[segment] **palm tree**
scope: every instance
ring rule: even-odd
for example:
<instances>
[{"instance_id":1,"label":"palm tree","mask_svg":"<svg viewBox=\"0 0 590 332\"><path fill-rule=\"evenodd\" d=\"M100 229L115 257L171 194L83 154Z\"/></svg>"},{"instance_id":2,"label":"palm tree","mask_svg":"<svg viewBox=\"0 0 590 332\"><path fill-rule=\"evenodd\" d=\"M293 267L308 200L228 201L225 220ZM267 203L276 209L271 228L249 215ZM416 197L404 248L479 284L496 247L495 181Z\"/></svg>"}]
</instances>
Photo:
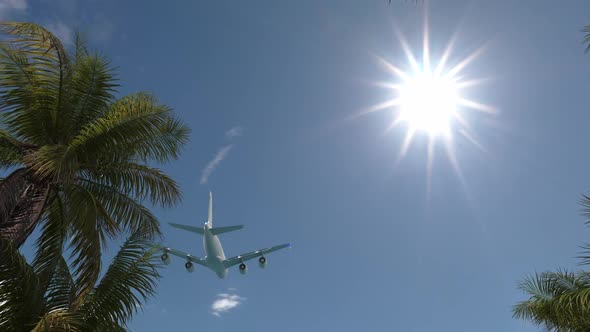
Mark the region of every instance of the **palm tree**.
<instances>
[{"instance_id":1,"label":"palm tree","mask_svg":"<svg viewBox=\"0 0 590 332\"><path fill-rule=\"evenodd\" d=\"M560 270L556 272L546 272L534 275L524 279L519 285L520 289L527 293L529 299L516 304L513 308L513 317L528 320L550 331L565 332L585 332L590 331L590 272L580 271L575 273L564 270ZM587 220L585 224L590 224L590 197L584 195L581 202L584 208L583 213ZM590 243L581 247L585 250L580 258L582 266L590 264Z\"/></svg>"},{"instance_id":2,"label":"palm tree","mask_svg":"<svg viewBox=\"0 0 590 332\"><path fill-rule=\"evenodd\" d=\"M11 243L5 240L1 240L0 250L3 258L0 262L0 330L5 331L125 331L126 325L147 300L155 294L156 282L159 278L157 259L149 242L142 233L138 232L129 237L112 261L107 271L91 292L84 294L77 293L74 277L64 258L61 256L46 291L42 290L42 276L35 272L34 268L30 266Z\"/></svg>"},{"instance_id":3,"label":"palm tree","mask_svg":"<svg viewBox=\"0 0 590 332\"><path fill-rule=\"evenodd\" d=\"M100 270L101 247L124 232L131 233L142 230L149 239L160 235L159 223L144 203L171 207L182 197L178 185L162 171L149 165L155 162L166 162L176 158L188 138L189 131L185 124L173 116L171 109L161 104L149 93L136 93L115 99L116 78L107 58L89 52L82 41L77 38L72 54L68 53L58 38L35 23L0 23L0 166L12 172L0 182L0 238L8 239L18 248L38 225L42 232L36 242L37 252L31 266L42 289L47 289L66 244L71 258L76 298L83 298L91 291Z\"/></svg>"},{"instance_id":4,"label":"palm tree","mask_svg":"<svg viewBox=\"0 0 590 332\"><path fill-rule=\"evenodd\" d=\"M590 25L586 25L582 30L583 33L585 33L583 41L584 44L586 44L586 52L590 52Z\"/></svg>"},{"instance_id":5,"label":"palm tree","mask_svg":"<svg viewBox=\"0 0 590 332\"><path fill-rule=\"evenodd\" d=\"M585 332L590 331L590 274L586 272L573 273L566 271L540 273L530 277L521 282L519 288L527 293L530 298L515 305L513 309L513 317L528 320L550 331L565 332Z\"/></svg>"}]
</instances>

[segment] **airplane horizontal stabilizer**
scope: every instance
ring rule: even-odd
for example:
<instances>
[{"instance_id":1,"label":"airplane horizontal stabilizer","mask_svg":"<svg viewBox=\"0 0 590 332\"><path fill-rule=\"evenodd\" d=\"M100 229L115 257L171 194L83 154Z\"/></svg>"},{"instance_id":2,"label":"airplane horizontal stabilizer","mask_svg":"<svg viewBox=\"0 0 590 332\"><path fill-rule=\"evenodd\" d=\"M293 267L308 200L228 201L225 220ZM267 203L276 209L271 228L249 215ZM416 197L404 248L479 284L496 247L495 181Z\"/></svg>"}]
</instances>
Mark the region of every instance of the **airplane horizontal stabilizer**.
<instances>
[{"instance_id":1,"label":"airplane horizontal stabilizer","mask_svg":"<svg viewBox=\"0 0 590 332\"><path fill-rule=\"evenodd\" d=\"M203 228L196 227L187 225L173 223L169 223L171 226L177 228L191 232L196 233L203 235Z\"/></svg>"},{"instance_id":2,"label":"airplane horizontal stabilizer","mask_svg":"<svg viewBox=\"0 0 590 332\"><path fill-rule=\"evenodd\" d=\"M238 230L244 227L244 225L236 225L236 226L216 227L210 229L210 231L213 235L217 235L233 231Z\"/></svg>"}]
</instances>

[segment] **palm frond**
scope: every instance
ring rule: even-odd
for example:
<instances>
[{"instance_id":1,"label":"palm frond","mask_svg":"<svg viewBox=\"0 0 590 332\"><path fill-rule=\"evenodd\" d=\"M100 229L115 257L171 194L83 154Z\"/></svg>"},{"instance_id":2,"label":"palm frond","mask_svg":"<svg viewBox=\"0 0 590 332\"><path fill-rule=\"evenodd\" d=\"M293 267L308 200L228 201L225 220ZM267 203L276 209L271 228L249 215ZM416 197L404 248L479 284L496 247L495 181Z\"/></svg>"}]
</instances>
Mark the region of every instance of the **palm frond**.
<instances>
[{"instance_id":1,"label":"palm frond","mask_svg":"<svg viewBox=\"0 0 590 332\"><path fill-rule=\"evenodd\" d=\"M99 184L115 188L126 195L132 196L140 200L149 199L151 203L166 206L172 206L180 200L182 195L178 184L171 178L159 169L132 162L118 162L106 163L98 165L81 165L83 178Z\"/></svg>"},{"instance_id":2,"label":"palm frond","mask_svg":"<svg viewBox=\"0 0 590 332\"><path fill-rule=\"evenodd\" d=\"M44 218L41 223L42 226L40 235L36 242L36 255L33 261L32 265L40 280L40 286L43 291L47 289L59 262L62 258L62 254L67 237L69 223L65 215L65 209L63 199L58 192L54 192L47 207Z\"/></svg>"},{"instance_id":3,"label":"palm frond","mask_svg":"<svg viewBox=\"0 0 590 332\"><path fill-rule=\"evenodd\" d=\"M582 197L580 201L580 203L582 206L582 216L586 219L585 224L590 224L590 197L586 195L582 195Z\"/></svg>"},{"instance_id":4,"label":"palm frond","mask_svg":"<svg viewBox=\"0 0 590 332\"><path fill-rule=\"evenodd\" d=\"M58 112L63 104L64 90L64 84L67 80L69 61L65 50L60 40L47 30L40 26L32 23L10 22L0 23L0 32L6 35L4 45L8 45L15 50L15 55L19 55L20 67L25 68L34 73L33 78L27 85L28 89L19 88L8 90L16 100L4 98L4 104L10 111L6 113L8 117L7 125L21 136L28 137L35 140L40 139L45 139L44 143L54 141L55 143L59 119ZM33 98L32 102L26 107L17 101L27 98ZM39 122L41 114L45 118ZM34 131L42 129L41 133Z\"/></svg>"},{"instance_id":5,"label":"palm frond","mask_svg":"<svg viewBox=\"0 0 590 332\"><path fill-rule=\"evenodd\" d=\"M79 166L78 161L73 155L69 153L66 146L62 145L45 145L23 157L24 163L28 165L29 169L34 172L36 178L40 180L65 183L71 182L74 178Z\"/></svg>"},{"instance_id":6,"label":"palm frond","mask_svg":"<svg viewBox=\"0 0 590 332\"><path fill-rule=\"evenodd\" d=\"M115 257L104 276L87 302L80 308L80 312L84 313L93 318L93 325L100 326L114 322L124 326L135 312L139 311L144 302L154 295L156 291L156 282L160 276L157 270L158 265L152 243L145 239L145 234L137 232L129 237Z\"/></svg>"},{"instance_id":7,"label":"palm frond","mask_svg":"<svg viewBox=\"0 0 590 332\"><path fill-rule=\"evenodd\" d=\"M75 312L72 312L65 309L56 309L48 312L40 318L35 327L30 332L47 332L45 331L74 332L83 331L89 326L84 321L81 315Z\"/></svg>"},{"instance_id":8,"label":"palm frond","mask_svg":"<svg viewBox=\"0 0 590 332\"><path fill-rule=\"evenodd\" d=\"M0 31L6 35L8 43L12 44L16 44L20 46L19 48L24 50L33 55L37 54L36 51L42 51L46 57L56 60L63 69L69 62L66 51L60 40L51 32L39 25L33 23L23 22L2 22L0 25Z\"/></svg>"},{"instance_id":9,"label":"palm frond","mask_svg":"<svg viewBox=\"0 0 590 332\"><path fill-rule=\"evenodd\" d=\"M7 129L21 139L25 139L33 143L40 144L44 143L51 134L48 130L52 121L50 113L47 108L51 101L47 91L39 87L40 84L35 74L37 70L23 51L13 49L4 44L0 44L0 112L4 113Z\"/></svg>"},{"instance_id":10,"label":"palm frond","mask_svg":"<svg viewBox=\"0 0 590 332\"><path fill-rule=\"evenodd\" d=\"M114 103L108 113L92 122L88 123L72 141L69 148L78 152L83 151L86 157L95 156L95 158L109 158L109 156L120 156L148 158L159 160L168 160L176 157L188 136L188 130L182 122L173 118L171 114L171 109L158 103L153 96L143 93L139 93L124 97Z\"/></svg>"},{"instance_id":11,"label":"palm frond","mask_svg":"<svg viewBox=\"0 0 590 332\"><path fill-rule=\"evenodd\" d=\"M590 52L590 25L586 26L582 29L583 34L584 32L585 34L583 39L583 43L586 44L586 48L585 50L586 52Z\"/></svg>"},{"instance_id":12,"label":"palm frond","mask_svg":"<svg viewBox=\"0 0 590 332\"><path fill-rule=\"evenodd\" d=\"M538 300L549 301L554 298L554 282L551 278L547 278L545 274L536 274L526 278L518 284L518 288L531 296L532 299Z\"/></svg>"},{"instance_id":13,"label":"palm frond","mask_svg":"<svg viewBox=\"0 0 590 332\"><path fill-rule=\"evenodd\" d=\"M114 98L113 94L117 86L115 77L107 59L94 55L88 55L80 58L72 65L72 76L68 84L67 107L62 110L63 123L61 129L63 133L63 140L69 142L85 125L106 113Z\"/></svg>"},{"instance_id":14,"label":"palm frond","mask_svg":"<svg viewBox=\"0 0 590 332\"><path fill-rule=\"evenodd\" d=\"M10 241L0 239L0 277L0 330L6 331L19 330L26 326L33 324L32 318L37 316L42 312L44 304L42 293L39 290L38 278L31 267L29 266L24 258Z\"/></svg>"},{"instance_id":15,"label":"palm frond","mask_svg":"<svg viewBox=\"0 0 590 332\"><path fill-rule=\"evenodd\" d=\"M25 143L19 141L11 135L11 134L4 130L0 130L0 167L8 168L9 167L14 167L23 163L23 157L28 149L32 148L31 146Z\"/></svg>"},{"instance_id":16,"label":"palm frond","mask_svg":"<svg viewBox=\"0 0 590 332\"><path fill-rule=\"evenodd\" d=\"M88 56L89 56L90 53L87 46L87 42L83 35L78 31L76 31L74 40L75 56L75 62L77 62L83 59Z\"/></svg>"},{"instance_id":17,"label":"palm frond","mask_svg":"<svg viewBox=\"0 0 590 332\"><path fill-rule=\"evenodd\" d=\"M135 158L145 162L152 160L162 163L177 159L183 147L188 141L190 130L185 123L177 119L169 118L164 121L158 128L154 128L154 130L149 137L142 137L130 142L127 148L130 155Z\"/></svg>"},{"instance_id":18,"label":"palm frond","mask_svg":"<svg viewBox=\"0 0 590 332\"><path fill-rule=\"evenodd\" d=\"M588 304L590 288L588 275L584 273L576 274L564 270L556 272L547 272L530 277L521 282L520 287L530 296L528 300L516 304L513 308L513 317L521 319L526 319L549 330L562 331L587 331L590 327L590 308Z\"/></svg>"},{"instance_id":19,"label":"palm frond","mask_svg":"<svg viewBox=\"0 0 590 332\"><path fill-rule=\"evenodd\" d=\"M105 213L113 219L120 225L122 229L129 233L134 233L140 230L144 230L151 238L161 234L159 223L157 219L148 208L143 205L136 200L123 193L117 188L104 184L81 178L79 180L81 185L94 195L95 199L105 208Z\"/></svg>"},{"instance_id":20,"label":"palm frond","mask_svg":"<svg viewBox=\"0 0 590 332\"><path fill-rule=\"evenodd\" d=\"M75 300L75 292L74 281L66 261L63 256L58 259L50 284L45 293L46 307L48 311L59 310L69 310L72 304Z\"/></svg>"},{"instance_id":21,"label":"palm frond","mask_svg":"<svg viewBox=\"0 0 590 332\"><path fill-rule=\"evenodd\" d=\"M91 193L77 185L71 184L64 187L64 202L67 207L66 216L66 220L76 220L76 222L70 223L70 242L68 246L71 250L71 267L75 282L76 288L76 302L72 305L75 309L92 290L98 278L101 264L101 243L104 243L104 231L98 227L97 220L99 216L99 211L96 201Z\"/></svg>"}]
</instances>

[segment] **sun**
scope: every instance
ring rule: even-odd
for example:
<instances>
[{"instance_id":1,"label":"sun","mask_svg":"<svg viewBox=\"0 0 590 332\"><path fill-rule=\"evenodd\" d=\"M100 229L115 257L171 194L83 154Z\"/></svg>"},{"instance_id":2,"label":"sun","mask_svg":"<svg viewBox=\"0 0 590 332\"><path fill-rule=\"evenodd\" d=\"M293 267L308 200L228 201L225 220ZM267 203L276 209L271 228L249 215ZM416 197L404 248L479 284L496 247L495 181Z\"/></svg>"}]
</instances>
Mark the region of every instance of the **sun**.
<instances>
[{"instance_id":1,"label":"sun","mask_svg":"<svg viewBox=\"0 0 590 332\"><path fill-rule=\"evenodd\" d=\"M398 121L407 123L411 130L416 131L423 131L431 136L446 135L450 134L450 127L452 119L457 116L457 106L459 99L458 90L455 85L455 81L446 77L437 75L431 72L421 72L411 77L400 86L399 93L399 110Z\"/></svg>"},{"instance_id":2,"label":"sun","mask_svg":"<svg viewBox=\"0 0 590 332\"><path fill-rule=\"evenodd\" d=\"M387 130L393 130L401 127L405 128L405 137L402 141L398 161L405 156L415 137L420 136L428 138L428 151L427 166L429 189L436 142L442 142L444 146L448 157L460 178L461 174L455 153L454 142L460 139L464 139L480 148L482 147L475 138L472 126L467 119L473 120L479 118L467 112L473 112L483 115L491 115L497 113L494 108L465 97L468 89L481 83L481 79L465 80L464 69L482 53L483 48L479 48L467 56L459 59L454 65L449 66L450 56L455 40L450 41L438 59L431 59L427 18L425 14L424 33L421 59L417 59L401 34L398 35L409 66L405 68L386 60L381 57L377 57L378 62L388 71L394 75L395 80L384 82L377 82L378 86L386 88L393 91L393 97L360 113L360 115L380 111L392 112L393 120Z\"/></svg>"}]
</instances>

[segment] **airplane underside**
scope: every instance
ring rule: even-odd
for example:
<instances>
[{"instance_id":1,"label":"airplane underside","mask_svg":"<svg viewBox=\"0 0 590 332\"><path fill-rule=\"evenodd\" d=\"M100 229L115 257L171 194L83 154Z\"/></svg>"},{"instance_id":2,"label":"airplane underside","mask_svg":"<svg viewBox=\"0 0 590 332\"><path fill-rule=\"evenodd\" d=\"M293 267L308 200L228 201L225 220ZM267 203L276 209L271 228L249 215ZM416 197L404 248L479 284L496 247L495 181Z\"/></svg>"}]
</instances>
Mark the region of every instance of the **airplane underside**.
<instances>
[{"instance_id":1,"label":"airplane underside","mask_svg":"<svg viewBox=\"0 0 590 332\"><path fill-rule=\"evenodd\" d=\"M202 228L182 224L168 223L173 227L202 235L204 251L206 255L204 259L172 248L158 246L164 252L161 256L162 262L167 265L171 262L169 254L185 259L185 267L188 272L193 272L196 264L206 267L215 273L221 279L225 278L230 267L238 265L238 269L241 274L246 274L247 268L246 261L257 258L260 268L265 268L267 263L266 254L286 248L290 247L290 244L283 244L250 252L232 257L226 259L224 251L220 241L217 235L241 229L243 225L219 227L213 227L212 222L212 192L210 194L208 219Z\"/></svg>"}]
</instances>

